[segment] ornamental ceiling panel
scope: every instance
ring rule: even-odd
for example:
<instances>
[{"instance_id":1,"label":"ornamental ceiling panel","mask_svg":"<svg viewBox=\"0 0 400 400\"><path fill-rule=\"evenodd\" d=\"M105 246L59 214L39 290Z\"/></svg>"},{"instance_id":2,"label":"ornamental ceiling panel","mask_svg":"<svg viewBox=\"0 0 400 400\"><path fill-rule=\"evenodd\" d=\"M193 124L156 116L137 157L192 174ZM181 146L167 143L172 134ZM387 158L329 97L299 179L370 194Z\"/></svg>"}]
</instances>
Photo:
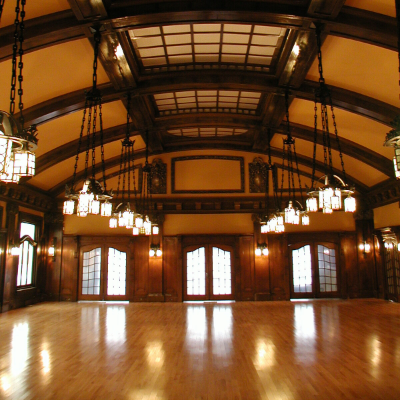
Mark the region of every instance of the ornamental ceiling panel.
<instances>
[{"instance_id":1,"label":"ornamental ceiling panel","mask_svg":"<svg viewBox=\"0 0 400 400\"><path fill-rule=\"evenodd\" d=\"M288 30L283 28L270 26L247 24L218 24L192 23L194 24L168 25L131 29L129 33L135 52L144 73L176 70L177 68L190 69L203 67L223 69L234 66L243 69L270 72L276 65Z\"/></svg>"},{"instance_id":2,"label":"ornamental ceiling panel","mask_svg":"<svg viewBox=\"0 0 400 400\"><path fill-rule=\"evenodd\" d=\"M197 138L201 137L208 138L212 137L235 136L239 136L247 133L248 131L247 129L229 128L224 128L202 127L193 127L195 128L190 128L172 129L167 131L168 134L179 137Z\"/></svg>"},{"instance_id":3,"label":"ornamental ceiling panel","mask_svg":"<svg viewBox=\"0 0 400 400\"><path fill-rule=\"evenodd\" d=\"M231 91L229 90L194 90L192 91L186 91L158 94L154 95L154 100L160 116L165 116L173 114L194 113L198 112L211 113L230 113L256 115L261 96L260 92Z\"/></svg>"}]
</instances>

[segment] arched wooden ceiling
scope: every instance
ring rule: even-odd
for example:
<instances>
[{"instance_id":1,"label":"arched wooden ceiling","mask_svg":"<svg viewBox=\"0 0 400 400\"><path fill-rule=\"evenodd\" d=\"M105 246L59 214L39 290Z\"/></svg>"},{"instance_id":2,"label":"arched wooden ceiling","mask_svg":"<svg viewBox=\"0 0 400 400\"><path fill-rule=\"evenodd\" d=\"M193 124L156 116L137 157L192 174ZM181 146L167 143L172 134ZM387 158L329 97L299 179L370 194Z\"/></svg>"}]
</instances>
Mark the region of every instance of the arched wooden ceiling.
<instances>
[{"instance_id":1,"label":"arched wooden ceiling","mask_svg":"<svg viewBox=\"0 0 400 400\"><path fill-rule=\"evenodd\" d=\"M271 131L271 154L277 161L281 157L280 136L286 131L282 122L285 110L283 93L290 88L292 135L299 141L299 162L303 176L309 176L312 158L314 92L317 86L315 23L322 26L324 74L345 129L342 135L340 119L338 123L349 182L355 183L359 194L366 196L397 187L392 168L392 149L383 148L384 135L390 128L390 122L400 113L398 80L397 29L394 0L361 0L213 1L70 0L44 1L27 3L26 11L24 86L26 124L38 124L37 176L21 183L59 197L66 183L71 180L85 90L91 89L92 26L100 25L104 28L101 44L99 83L105 105L103 115L110 113L105 124L106 165L109 176L118 164L118 147L125 133L124 121L127 90L132 93L132 135L136 135L136 159L144 157L143 133L147 129L150 134L150 155L216 149L265 155L269 147L267 129ZM8 109L9 73L13 39L14 0L6 0L0 27L0 109ZM212 137L200 133L212 129L225 133ZM324 170L321 156L316 169ZM322 139L319 133L318 143L321 148ZM228 135L235 130L241 134ZM332 140L334 152L338 148Z\"/></svg>"}]
</instances>

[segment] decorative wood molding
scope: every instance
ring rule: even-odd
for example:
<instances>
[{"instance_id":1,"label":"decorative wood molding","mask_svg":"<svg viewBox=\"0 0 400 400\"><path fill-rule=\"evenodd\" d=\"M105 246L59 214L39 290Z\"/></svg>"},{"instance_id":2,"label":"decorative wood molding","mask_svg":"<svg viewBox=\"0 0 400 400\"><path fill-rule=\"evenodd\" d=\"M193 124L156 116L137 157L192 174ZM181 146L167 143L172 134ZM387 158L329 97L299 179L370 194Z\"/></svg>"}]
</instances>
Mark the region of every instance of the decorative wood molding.
<instances>
[{"instance_id":1,"label":"decorative wood molding","mask_svg":"<svg viewBox=\"0 0 400 400\"><path fill-rule=\"evenodd\" d=\"M249 189L250 193L266 193L266 188L268 169L268 164L264 162L262 158L256 157L251 164L249 162Z\"/></svg>"},{"instance_id":2,"label":"decorative wood molding","mask_svg":"<svg viewBox=\"0 0 400 400\"><path fill-rule=\"evenodd\" d=\"M244 157L226 156L189 156L187 157L180 157L172 158L171 163L171 193L181 193L179 194L189 193L193 194L200 193L242 193L245 191L244 184ZM175 190L175 166L176 162L182 161L197 160L205 160L208 159L214 159L233 161L240 161L240 189L228 190Z\"/></svg>"},{"instance_id":3,"label":"decorative wood molding","mask_svg":"<svg viewBox=\"0 0 400 400\"><path fill-rule=\"evenodd\" d=\"M166 179L167 181L167 164L163 163L161 159L157 158L153 160L151 166L151 171L148 178L150 181L148 187L150 186L151 194L166 194L167 192Z\"/></svg>"},{"instance_id":4,"label":"decorative wood molding","mask_svg":"<svg viewBox=\"0 0 400 400\"><path fill-rule=\"evenodd\" d=\"M42 211L48 211L53 209L56 205L56 200L49 196L41 193L30 188L25 185L21 184L0 184L0 199L7 201L7 213L9 212L9 208L10 200L18 207L18 204L29 208L36 209Z\"/></svg>"}]
</instances>

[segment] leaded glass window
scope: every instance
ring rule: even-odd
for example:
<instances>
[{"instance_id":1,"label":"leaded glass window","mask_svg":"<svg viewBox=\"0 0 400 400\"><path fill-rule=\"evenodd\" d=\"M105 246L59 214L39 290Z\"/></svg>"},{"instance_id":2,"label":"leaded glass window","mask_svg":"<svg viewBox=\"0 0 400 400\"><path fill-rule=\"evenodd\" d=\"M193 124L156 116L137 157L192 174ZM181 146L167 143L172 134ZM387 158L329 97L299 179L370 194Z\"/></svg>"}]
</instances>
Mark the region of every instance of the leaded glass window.
<instances>
[{"instance_id":1,"label":"leaded glass window","mask_svg":"<svg viewBox=\"0 0 400 400\"><path fill-rule=\"evenodd\" d=\"M293 287L295 293L303 293L312 292L312 273L311 256L311 252L310 245L306 245L298 249L292 250L293 281Z\"/></svg>"},{"instance_id":2,"label":"leaded glass window","mask_svg":"<svg viewBox=\"0 0 400 400\"><path fill-rule=\"evenodd\" d=\"M231 294L231 254L229 251L225 251L217 247L213 247L213 295L227 295Z\"/></svg>"},{"instance_id":3,"label":"leaded glass window","mask_svg":"<svg viewBox=\"0 0 400 400\"><path fill-rule=\"evenodd\" d=\"M100 293L101 262L101 248L97 248L87 252L83 253L82 279L82 295L99 295Z\"/></svg>"},{"instance_id":4,"label":"leaded glass window","mask_svg":"<svg viewBox=\"0 0 400 400\"><path fill-rule=\"evenodd\" d=\"M108 270L107 295L125 295L126 291L126 253L113 248L109 248L108 259Z\"/></svg>"},{"instance_id":5,"label":"leaded glass window","mask_svg":"<svg viewBox=\"0 0 400 400\"><path fill-rule=\"evenodd\" d=\"M205 295L206 276L205 267L205 248L201 247L191 252L187 252L187 295Z\"/></svg>"},{"instance_id":6,"label":"leaded glass window","mask_svg":"<svg viewBox=\"0 0 400 400\"><path fill-rule=\"evenodd\" d=\"M335 249L331 249L322 245L318 245L318 260L319 276L320 292L337 292L337 276L336 255Z\"/></svg>"}]
</instances>

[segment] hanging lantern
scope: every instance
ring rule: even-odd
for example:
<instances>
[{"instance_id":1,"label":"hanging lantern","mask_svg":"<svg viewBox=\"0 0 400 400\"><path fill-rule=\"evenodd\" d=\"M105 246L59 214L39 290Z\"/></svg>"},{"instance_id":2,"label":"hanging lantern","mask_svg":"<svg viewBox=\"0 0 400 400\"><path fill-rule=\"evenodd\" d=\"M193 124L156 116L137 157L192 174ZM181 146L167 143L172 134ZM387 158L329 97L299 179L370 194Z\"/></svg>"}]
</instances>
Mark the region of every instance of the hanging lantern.
<instances>
[{"instance_id":1,"label":"hanging lantern","mask_svg":"<svg viewBox=\"0 0 400 400\"><path fill-rule=\"evenodd\" d=\"M317 38L318 55L319 87L315 94L314 135L314 144L313 165L311 189L308 193L309 197L307 201L307 211L311 212L315 212L319 209L328 214L343 208L342 201L343 197L354 193L354 188L350 187L345 181L346 177L344 166L343 155L341 149L334 110L332 103L331 93L327 87L323 76L321 46L320 31L320 27L317 26L316 34ZM316 160L316 149L318 133L317 124L318 124L317 105L319 102L320 108L322 132L322 140L325 157L324 159L325 175L318 179L315 179ZM332 140L329 128L329 120L334 121L333 125L334 135L337 145L341 162L343 179L333 173L331 140ZM318 194L319 200L317 209L315 202L315 196ZM351 208L355 212L355 201L352 197L354 201ZM324 185L321 187L315 187L318 183ZM346 208L346 199L343 206Z\"/></svg>"},{"instance_id":2,"label":"hanging lantern","mask_svg":"<svg viewBox=\"0 0 400 400\"><path fill-rule=\"evenodd\" d=\"M14 41L12 59L12 71L10 101L10 114L4 111L0 111L0 180L4 182L9 182L18 183L21 177L29 177L35 175L35 156L34 151L37 147L38 138L36 137L37 131L34 125L24 130L23 104L22 100L23 88L22 90L23 74L22 76L23 63L22 59L24 54L23 48L24 36L24 28L25 8L26 0L18 0L15 8L16 14L15 20ZM18 105L20 113L19 124L17 124L13 117L15 110L15 102L16 92L19 97L19 103ZM17 78L17 68L18 66L19 72ZM17 54L19 57L19 62L17 62ZM16 87L18 81L18 88Z\"/></svg>"},{"instance_id":3,"label":"hanging lantern","mask_svg":"<svg viewBox=\"0 0 400 400\"><path fill-rule=\"evenodd\" d=\"M109 227L113 229L117 228L118 226L118 219L115 217L111 217L109 221Z\"/></svg>"},{"instance_id":4,"label":"hanging lantern","mask_svg":"<svg viewBox=\"0 0 400 400\"><path fill-rule=\"evenodd\" d=\"M100 42L101 38L100 29L93 27L94 38L93 86L91 90L86 93L85 102L76 158L71 186L66 185L66 200L63 207L64 214L68 214L74 208L70 205L72 201L77 201L77 216L84 217L89 214L107 216L111 216L109 200L112 198L112 191L107 191L106 185L103 135L102 110L102 105L101 94L97 87L97 62ZM77 192L74 187L76 178L78 161L83 139L83 135L85 128L86 116L87 114L86 137L87 144L86 149L86 160L89 160L89 153L91 148L92 160L91 177L89 177L88 165L87 161L85 164L83 189ZM99 133L100 138L101 148L102 184L96 179L96 159L95 161L96 137ZM97 133L97 126L101 127Z\"/></svg>"}]
</instances>

